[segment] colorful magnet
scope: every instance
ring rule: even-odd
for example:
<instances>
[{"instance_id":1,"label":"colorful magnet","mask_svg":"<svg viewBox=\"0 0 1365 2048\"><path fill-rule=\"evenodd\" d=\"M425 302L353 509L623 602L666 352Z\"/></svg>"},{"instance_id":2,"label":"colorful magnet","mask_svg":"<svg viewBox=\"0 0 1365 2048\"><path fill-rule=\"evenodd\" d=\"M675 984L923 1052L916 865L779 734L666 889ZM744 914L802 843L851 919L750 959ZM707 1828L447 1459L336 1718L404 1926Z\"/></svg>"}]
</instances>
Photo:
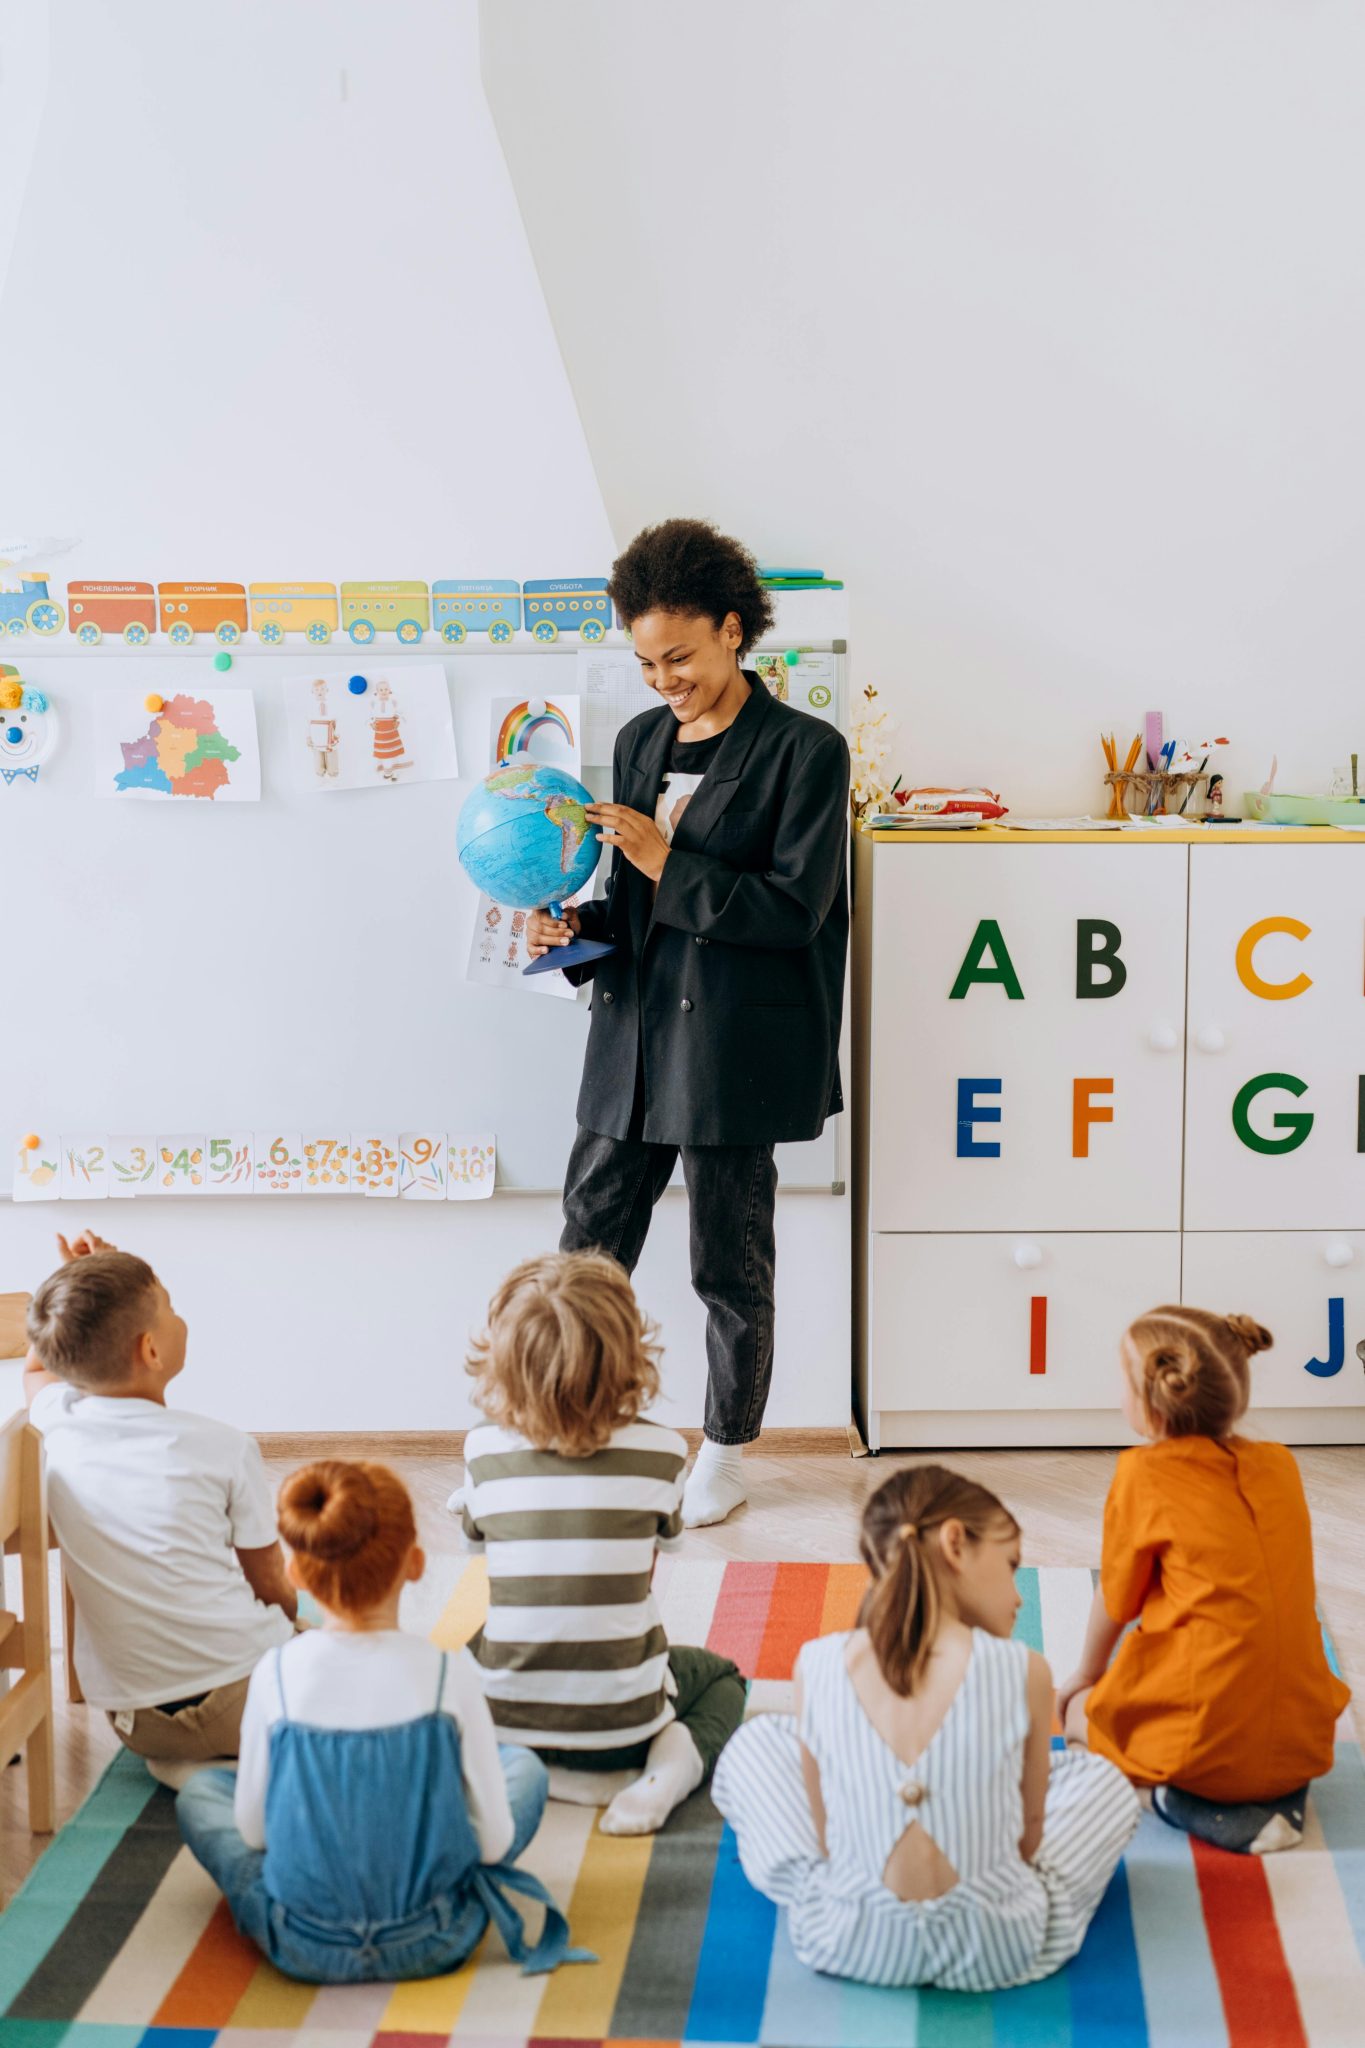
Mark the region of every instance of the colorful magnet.
<instances>
[{"instance_id":1,"label":"colorful magnet","mask_svg":"<svg viewBox=\"0 0 1365 2048\"><path fill-rule=\"evenodd\" d=\"M351 676L348 680L348 689L351 694L358 696L366 692L368 686L366 677L357 674Z\"/></svg>"},{"instance_id":2,"label":"colorful magnet","mask_svg":"<svg viewBox=\"0 0 1365 2048\"><path fill-rule=\"evenodd\" d=\"M217 653L213 658L213 668L221 673L231 669L233 660L232 654L224 650Z\"/></svg>"}]
</instances>

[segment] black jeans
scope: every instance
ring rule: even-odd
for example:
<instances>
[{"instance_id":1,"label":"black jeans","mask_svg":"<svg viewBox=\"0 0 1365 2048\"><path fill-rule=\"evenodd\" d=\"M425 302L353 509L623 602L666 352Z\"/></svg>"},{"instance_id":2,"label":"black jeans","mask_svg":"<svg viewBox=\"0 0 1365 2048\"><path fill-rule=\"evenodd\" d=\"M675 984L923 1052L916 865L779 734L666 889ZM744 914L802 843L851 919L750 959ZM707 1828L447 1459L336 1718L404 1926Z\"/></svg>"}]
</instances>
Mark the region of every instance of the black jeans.
<instances>
[{"instance_id":1,"label":"black jeans","mask_svg":"<svg viewBox=\"0 0 1365 2048\"><path fill-rule=\"evenodd\" d=\"M704 1423L706 1437L719 1444L742 1445L758 1438L771 1379L774 1341L775 1204L777 1176L772 1145L683 1147L605 1136L579 1127L566 1173L561 1251L600 1249L633 1273L645 1242L654 1205L667 1186L680 1150L689 1198L691 1274L694 1291L707 1309L708 1387Z\"/></svg>"}]
</instances>

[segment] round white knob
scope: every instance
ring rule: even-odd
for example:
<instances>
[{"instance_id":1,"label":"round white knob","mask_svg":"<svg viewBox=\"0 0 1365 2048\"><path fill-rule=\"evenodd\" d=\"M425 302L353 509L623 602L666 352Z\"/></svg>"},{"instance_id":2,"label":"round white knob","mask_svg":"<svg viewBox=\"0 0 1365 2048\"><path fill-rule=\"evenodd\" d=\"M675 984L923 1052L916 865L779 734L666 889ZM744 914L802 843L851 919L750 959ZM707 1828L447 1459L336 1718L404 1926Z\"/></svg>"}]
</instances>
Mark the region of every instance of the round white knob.
<instances>
[{"instance_id":1,"label":"round white knob","mask_svg":"<svg viewBox=\"0 0 1365 2048\"><path fill-rule=\"evenodd\" d=\"M1325 1246L1323 1255L1326 1264L1332 1268L1343 1268L1352 1264L1355 1258L1355 1250L1348 1242L1334 1239Z\"/></svg>"},{"instance_id":2,"label":"round white knob","mask_svg":"<svg viewBox=\"0 0 1365 2048\"><path fill-rule=\"evenodd\" d=\"M1226 1035L1220 1027L1210 1024L1200 1028L1195 1035L1196 1046L1203 1052L1213 1054L1225 1050L1227 1042Z\"/></svg>"},{"instance_id":3,"label":"round white knob","mask_svg":"<svg viewBox=\"0 0 1365 2048\"><path fill-rule=\"evenodd\" d=\"M1034 1269L1041 1265L1043 1257L1042 1248L1036 1244L1024 1242L1017 1245L1013 1253L1014 1262L1019 1269L1024 1270Z\"/></svg>"},{"instance_id":4,"label":"round white knob","mask_svg":"<svg viewBox=\"0 0 1365 2048\"><path fill-rule=\"evenodd\" d=\"M1180 1041L1176 1027L1168 1021L1163 1020L1154 1023L1148 1028L1147 1039L1149 1047L1154 1051L1166 1053L1176 1050Z\"/></svg>"}]
</instances>

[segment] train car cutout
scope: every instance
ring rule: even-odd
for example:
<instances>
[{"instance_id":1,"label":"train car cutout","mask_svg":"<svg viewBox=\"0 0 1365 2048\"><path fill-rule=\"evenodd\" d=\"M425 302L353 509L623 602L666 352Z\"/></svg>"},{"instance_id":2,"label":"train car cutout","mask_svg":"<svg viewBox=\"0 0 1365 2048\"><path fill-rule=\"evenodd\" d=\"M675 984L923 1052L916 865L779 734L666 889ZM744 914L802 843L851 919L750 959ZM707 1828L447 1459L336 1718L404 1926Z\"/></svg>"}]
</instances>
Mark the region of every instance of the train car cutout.
<instances>
[{"instance_id":1,"label":"train car cutout","mask_svg":"<svg viewBox=\"0 0 1365 2048\"><path fill-rule=\"evenodd\" d=\"M337 587L327 582L295 582L291 583L254 583L248 587L250 620L263 645L280 645L287 633L302 633L311 645L325 645L330 641L339 624Z\"/></svg>"},{"instance_id":2,"label":"train car cutout","mask_svg":"<svg viewBox=\"0 0 1365 2048\"><path fill-rule=\"evenodd\" d=\"M64 608L49 596L48 579L45 574L22 575L19 589L0 589L0 630L15 638L22 637L31 631L45 637L59 631L65 617Z\"/></svg>"},{"instance_id":3,"label":"train car cutout","mask_svg":"<svg viewBox=\"0 0 1365 2048\"><path fill-rule=\"evenodd\" d=\"M591 644L602 641L613 622L611 599L606 595L606 578L558 578L527 581L522 589L525 624L533 639L543 644L553 643L562 631L577 631L581 640Z\"/></svg>"},{"instance_id":4,"label":"train car cutout","mask_svg":"<svg viewBox=\"0 0 1365 2048\"><path fill-rule=\"evenodd\" d=\"M486 633L493 645L510 642L522 624L521 585L514 579L448 579L432 583L433 625L446 645L460 645L470 633Z\"/></svg>"},{"instance_id":5,"label":"train car cutout","mask_svg":"<svg viewBox=\"0 0 1365 2048\"><path fill-rule=\"evenodd\" d=\"M379 631L393 631L402 645L417 645L431 625L430 595L425 581L351 581L340 584L340 620L354 644L369 645Z\"/></svg>"},{"instance_id":6,"label":"train car cutout","mask_svg":"<svg viewBox=\"0 0 1365 2048\"><path fill-rule=\"evenodd\" d=\"M105 634L119 634L128 646L145 646L158 627L157 596L152 582L79 581L67 584L69 630L82 646L98 645Z\"/></svg>"},{"instance_id":7,"label":"train car cutout","mask_svg":"<svg viewBox=\"0 0 1365 2048\"><path fill-rule=\"evenodd\" d=\"M197 633L209 633L221 646L230 647L238 644L247 626L246 588L238 583L186 582L158 584L158 605L161 625L172 645L191 645Z\"/></svg>"}]
</instances>

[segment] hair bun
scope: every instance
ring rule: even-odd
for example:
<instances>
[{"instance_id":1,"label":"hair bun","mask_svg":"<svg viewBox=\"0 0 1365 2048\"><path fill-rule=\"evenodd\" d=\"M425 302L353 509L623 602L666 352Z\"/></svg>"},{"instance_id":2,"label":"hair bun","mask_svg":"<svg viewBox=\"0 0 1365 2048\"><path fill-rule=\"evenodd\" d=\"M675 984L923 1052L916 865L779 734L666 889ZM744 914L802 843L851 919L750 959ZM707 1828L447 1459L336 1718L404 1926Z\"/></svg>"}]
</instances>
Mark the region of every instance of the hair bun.
<instances>
[{"instance_id":1,"label":"hair bun","mask_svg":"<svg viewBox=\"0 0 1365 2048\"><path fill-rule=\"evenodd\" d=\"M1273 1340L1271 1334L1253 1318L1244 1314L1231 1314L1226 1317L1227 1325L1234 1336L1243 1344L1249 1355L1253 1355L1271 1347Z\"/></svg>"},{"instance_id":2,"label":"hair bun","mask_svg":"<svg viewBox=\"0 0 1365 2048\"><path fill-rule=\"evenodd\" d=\"M379 1525L378 1504L373 1484L366 1473L335 1460L297 1472L283 1487L279 1501L279 1530L289 1546L310 1556L334 1562L353 1556L374 1538Z\"/></svg>"}]
</instances>

